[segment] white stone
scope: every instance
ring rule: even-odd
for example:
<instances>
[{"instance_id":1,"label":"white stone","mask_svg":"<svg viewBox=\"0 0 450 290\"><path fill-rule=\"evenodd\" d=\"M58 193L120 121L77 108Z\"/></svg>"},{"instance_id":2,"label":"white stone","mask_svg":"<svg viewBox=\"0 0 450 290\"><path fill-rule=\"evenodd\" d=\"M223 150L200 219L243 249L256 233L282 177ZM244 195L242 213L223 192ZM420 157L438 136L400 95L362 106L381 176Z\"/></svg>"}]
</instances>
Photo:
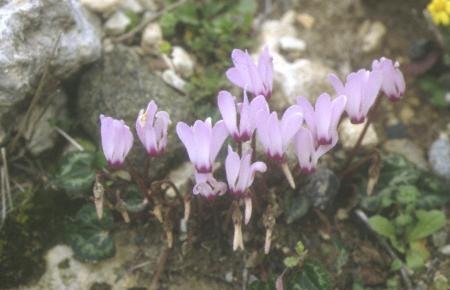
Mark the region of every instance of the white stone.
<instances>
[{"instance_id":1,"label":"white stone","mask_svg":"<svg viewBox=\"0 0 450 290\"><path fill-rule=\"evenodd\" d=\"M439 250L443 255L450 256L450 244L448 245L447 245L443 247Z\"/></svg>"},{"instance_id":2,"label":"white stone","mask_svg":"<svg viewBox=\"0 0 450 290\"><path fill-rule=\"evenodd\" d=\"M345 118L341 123L339 127L339 140L345 149L351 149L356 143L364 127L365 123L361 124L352 124L348 118ZM370 124L364 137L361 143L361 147L371 147L376 146L379 142L378 137L372 124Z\"/></svg>"},{"instance_id":3,"label":"white stone","mask_svg":"<svg viewBox=\"0 0 450 290\"><path fill-rule=\"evenodd\" d=\"M120 0L80 0L80 3L89 9L95 12L102 13L107 13L115 10L120 2Z\"/></svg>"},{"instance_id":4,"label":"white stone","mask_svg":"<svg viewBox=\"0 0 450 290\"><path fill-rule=\"evenodd\" d=\"M105 32L111 35L116 35L124 33L127 27L131 24L131 20L129 18L125 13L121 11L117 11L109 18L105 24Z\"/></svg>"},{"instance_id":5,"label":"white stone","mask_svg":"<svg viewBox=\"0 0 450 290\"><path fill-rule=\"evenodd\" d=\"M144 10L144 9L141 4L138 0L122 0L121 3L120 7L124 10L126 11L130 11L134 13L139 14L143 12Z\"/></svg>"},{"instance_id":6,"label":"white stone","mask_svg":"<svg viewBox=\"0 0 450 290\"><path fill-rule=\"evenodd\" d=\"M271 53L272 52L277 52L279 48L279 42L280 38L288 36L297 37L296 29L294 25L296 16L293 11L285 13L281 20L270 20L263 23L261 28L260 41L263 45L267 45Z\"/></svg>"},{"instance_id":7,"label":"white stone","mask_svg":"<svg viewBox=\"0 0 450 290\"><path fill-rule=\"evenodd\" d=\"M281 50L289 52L301 52L305 51L306 47L306 43L301 39L295 37L289 36L284 36L279 39L279 45L281 49Z\"/></svg>"},{"instance_id":8,"label":"white stone","mask_svg":"<svg viewBox=\"0 0 450 290\"><path fill-rule=\"evenodd\" d=\"M277 53L271 53L273 58L274 70L274 86L273 95L271 99L271 104L277 111L295 103L298 96L304 96L312 100L318 97L323 92L332 89L327 80L328 75L334 71L320 62L306 59L299 59L292 63L290 63L284 59L284 57Z\"/></svg>"},{"instance_id":9,"label":"white stone","mask_svg":"<svg viewBox=\"0 0 450 290\"><path fill-rule=\"evenodd\" d=\"M373 22L366 20L361 27L359 31L359 34L362 39L362 46L361 48L363 52L372 52L380 47L385 35L387 30L385 26L382 22L377 21Z\"/></svg>"},{"instance_id":10,"label":"white stone","mask_svg":"<svg viewBox=\"0 0 450 290\"><path fill-rule=\"evenodd\" d=\"M162 31L160 25L156 22L147 25L142 35L141 45L143 49L148 51L153 51L158 48L159 44L163 41L163 36Z\"/></svg>"},{"instance_id":11,"label":"white stone","mask_svg":"<svg viewBox=\"0 0 450 290\"><path fill-rule=\"evenodd\" d=\"M181 92L186 93L185 88L186 84L187 84L185 80L184 80L179 76L172 70L168 69L164 71L162 75L162 79L169 85L174 88L180 91Z\"/></svg>"},{"instance_id":12,"label":"white stone","mask_svg":"<svg viewBox=\"0 0 450 290\"><path fill-rule=\"evenodd\" d=\"M194 69L194 62L191 57L183 48L178 46L174 46L172 52L172 62L175 69L181 76L186 78L190 77L193 73Z\"/></svg>"},{"instance_id":13,"label":"white stone","mask_svg":"<svg viewBox=\"0 0 450 290\"><path fill-rule=\"evenodd\" d=\"M46 262L46 272L36 284L18 288L17 290L41 290L45 289L49 290L58 289L83 290L90 289L94 283L106 283L113 286L113 290L126 289L137 284L137 275L123 275L121 279L117 279L116 269L120 269L123 265L118 258L109 259L105 261L95 264L82 263L74 258L72 249L65 245L59 245L49 250L45 258ZM63 267L60 266L61 264L68 265Z\"/></svg>"},{"instance_id":14,"label":"white stone","mask_svg":"<svg viewBox=\"0 0 450 290\"><path fill-rule=\"evenodd\" d=\"M179 190L182 194L186 192L186 191L190 189L188 187L190 182L194 175L195 170L194 169L193 165L189 162L184 162L178 167L170 172L166 179L171 180L174 184ZM167 192L170 196L174 196L175 194L176 193L171 190L173 189L169 189Z\"/></svg>"}]
</instances>

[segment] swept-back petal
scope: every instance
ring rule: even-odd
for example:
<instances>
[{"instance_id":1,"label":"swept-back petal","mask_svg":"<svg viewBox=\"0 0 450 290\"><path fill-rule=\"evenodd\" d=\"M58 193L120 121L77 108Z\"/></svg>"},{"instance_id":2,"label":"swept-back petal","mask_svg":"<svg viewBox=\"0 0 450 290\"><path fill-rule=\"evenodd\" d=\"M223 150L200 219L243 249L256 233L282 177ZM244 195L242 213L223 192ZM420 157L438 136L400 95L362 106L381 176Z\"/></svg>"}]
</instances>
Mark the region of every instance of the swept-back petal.
<instances>
[{"instance_id":1,"label":"swept-back petal","mask_svg":"<svg viewBox=\"0 0 450 290\"><path fill-rule=\"evenodd\" d=\"M218 95L218 107L227 128L230 134L234 136L238 135L237 126L237 116L235 98L227 91L221 90Z\"/></svg>"},{"instance_id":2,"label":"swept-back petal","mask_svg":"<svg viewBox=\"0 0 450 290\"><path fill-rule=\"evenodd\" d=\"M210 146L210 155L209 157L211 162L215 162L214 161L224 142L228 135L228 133L227 129L223 120L219 120L214 126L212 130L211 141Z\"/></svg>"},{"instance_id":3,"label":"swept-back petal","mask_svg":"<svg viewBox=\"0 0 450 290\"><path fill-rule=\"evenodd\" d=\"M234 191L236 190L237 180L239 174L240 166L240 158L238 154L232 150L231 146L228 146L228 154L225 161L225 168L227 179L228 184L230 188L230 190Z\"/></svg>"}]
</instances>

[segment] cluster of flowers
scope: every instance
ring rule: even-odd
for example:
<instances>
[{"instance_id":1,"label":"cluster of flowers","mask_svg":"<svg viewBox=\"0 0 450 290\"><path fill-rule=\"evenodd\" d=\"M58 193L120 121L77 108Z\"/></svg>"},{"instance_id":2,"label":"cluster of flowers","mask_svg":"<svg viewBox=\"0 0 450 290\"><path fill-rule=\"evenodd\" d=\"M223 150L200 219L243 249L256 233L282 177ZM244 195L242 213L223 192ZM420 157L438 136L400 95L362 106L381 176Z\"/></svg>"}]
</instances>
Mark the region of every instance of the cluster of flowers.
<instances>
[{"instance_id":1,"label":"cluster of flowers","mask_svg":"<svg viewBox=\"0 0 450 290\"><path fill-rule=\"evenodd\" d=\"M247 144L256 138L264 149L267 156L281 166L292 186L295 187L287 166L285 152L290 144L294 142L300 167L303 172L310 173L314 171L319 158L335 146L338 140L337 128L344 110L355 125L364 122L381 89L394 102L404 94L405 82L397 63L385 58L373 61L372 70L362 69L356 72L350 73L343 84L334 74L329 78L338 96L334 99L327 93L320 94L314 106L304 97L298 97L297 103L287 108L279 120L277 112L271 112L267 102L272 93L273 64L269 51L265 47L256 65L248 53L238 49L232 51L233 66L225 74L231 82L243 90L242 103L228 91L220 91L218 95L218 106L223 119L213 125L211 119L197 120L192 126L180 121L176 126L177 135L185 146L190 160L194 165L196 182L192 193L211 199L228 191L233 195L246 201L245 224L250 220L251 210L250 188L257 172L265 172L268 166L262 161L253 162L254 154L248 145L243 151L243 144ZM152 100L145 111L141 110L136 121L137 135L150 156L157 156L163 153L167 144L167 129L171 121L167 112L157 110L156 105ZM116 167L121 165L133 144L133 136L129 128L123 121L101 115L100 119L103 151L110 165ZM213 175L215 160L228 135L232 137L239 150L235 150L228 145L228 154L225 160L225 169L228 186L223 182L216 180ZM252 99L248 97L247 92L251 93Z\"/></svg>"},{"instance_id":2,"label":"cluster of flowers","mask_svg":"<svg viewBox=\"0 0 450 290\"><path fill-rule=\"evenodd\" d=\"M434 23L437 25L449 26L450 24L450 0L433 0L428 4L427 8L428 12L429 12Z\"/></svg>"}]
</instances>

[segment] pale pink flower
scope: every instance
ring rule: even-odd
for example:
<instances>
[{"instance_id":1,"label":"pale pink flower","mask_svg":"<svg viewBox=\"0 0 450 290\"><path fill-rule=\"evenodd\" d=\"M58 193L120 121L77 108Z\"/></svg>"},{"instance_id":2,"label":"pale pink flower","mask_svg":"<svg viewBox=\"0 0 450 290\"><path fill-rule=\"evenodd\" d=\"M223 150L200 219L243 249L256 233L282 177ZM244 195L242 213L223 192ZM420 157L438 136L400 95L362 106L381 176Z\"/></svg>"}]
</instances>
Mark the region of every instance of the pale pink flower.
<instances>
[{"instance_id":1,"label":"pale pink flower","mask_svg":"<svg viewBox=\"0 0 450 290\"><path fill-rule=\"evenodd\" d=\"M392 101L396 101L400 99L403 95L405 91L405 80L403 75L399 68L399 63L397 62L394 63L392 60L383 57L378 60L374 60L372 64L372 68L374 71L377 70L382 72L382 83L381 87L385 95Z\"/></svg>"},{"instance_id":2,"label":"pale pink flower","mask_svg":"<svg viewBox=\"0 0 450 290\"><path fill-rule=\"evenodd\" d=\"M276 112L269 113L268 111L261 110L257 113L256 122L258 141L259 140L267 154L271 159L282 162L284 158L284 154L292 139L302 125L303 115L301 109L298 105L291 105L284 113L280 122Z\"/></svg>"},{"instance_id":3,"label":"pale pink flower","mask_svg":"<svg viewBox=\"0 0 450 290\"><path fill-rule=\"evenodd\" d=\"M214 177L212 173L197 173L196 171L195 176L196 183L193 189L193 195L201 195L211 200L218 196L223 195L227 191L227 187L225 183L220 181L217 181Z\"/></svg>"},{"instance_id":4,"label":"pale pink flower","mask_svg":"<svg viewBox=\"0 0 450 290\"><path fill-rule=\"evenodd\" d=\"M119 120L108 117L100 114L101 132L101 138L102 148L106 159L109 165L113 167L118 167L122 165L127 155L131 149L133 144L133 136L130 129L123 120Z\"/></svg>"},{"instance_id":5,"label":"pale pink flower","mask_svg":"<svg viewBox=\"0 0 450 290\"><path fill-rule=\"evenodd\" d=\"M256 97L250 103L246 93L244 90L243 102L236 104L236 98L227 91L220 91L218 95L218 106L226 126L230 134L233 138L235 142L244 142L250 139L255 129L254 118L254 113L260 110L264 110L268 111L268 104L263 96Z\"/></svg>"},{"instance_id":6,"label":"pale pink flower","mask_svg":"<svg viewBox=\"0 0 450 290\"><path fill-rule=\"evenodd\" d=\"M142 110L140 111L136 121L136 130L138 137L145 148L147 152L150 156L158 156L164 153L167 145L167 135L168 127L171 122L170 118L168 113L164 111L157 111L157 106L153 100L148 105L146 111Z\"/></svg>"},{"instance_id":7,"label":"pale pink flower","mask_svg":"<svg viewBox=\"0 0 450 290\"><path fill-rule=\"evenodd\" d=\"M300 97L297 99L297 103L302 109L304 119L314 138L319 145L327 145L332 143L333 135L337 135L337 127L346 104L346 98L343 94L332 101L329 94L323 93L318 98L315 104L315 109L305 97Z\"/></svg>"},{"instance_id":8,"label":"pale pink flower","mask_svg":"<svg viewBox=\"0 0 450 290\"><path fill-rule=\"evenodd\" d=\"M346 108L345 109L350 118L351 122L355 124L363 123L370 109L375 102L381 87L381 84L383 79L381 71L376 70L372 71L362 69L357 72L350 73L347 77L345 85L340 81L338 77L332 74L329 79L338 95L345 95L347 98Z\"/></svg>"},{"instance_id":9,"label":"pale pink flower","mask_svg":"<svg viewBox=\"0 0 450 290\"><path fill-rule=\"evenodd\" d=\"M226 75L231 82L244 90L249 90L254 96L263 95L268 99L272 96L273 67L272 58L267 47L265 47L259 58L257 66L253 61L249 54L239 49L234 49L231 56L234 65L235 66L227 70Z\"/></svg>"},{"instance_id":10,"label":"pale pink flower","mask_svg":"<svg viewBox=\"0 0 450 290\"><path fill-rule=\"evenodd\" d=\"M192 127L183 122L179 122L176 127L177 134L178 136L185 146L190 159L198 173L208 173L212 172L214 161L224 142L228 134L225 124L222 120L218 121L213 127L211 123L211 118L207 118L205 121L197 120Z\"/></svg>"},{"instance_id":11,"label":"pale pink flower","mask_svg":"<svg viewBox=\"0 0 450 290\"><path fill-rule=\"evenodd\" d=\"M228 146L228 154L225 161L225 167L228 185L231 193L236 196L244 196L248 194L248 190L252 184L255 176L256 172L265 172L267 169L266 163L262 162L258 161L258 162L251 163L252 151L250 150L243 154L242 159L237 153L232 150L231 146Z\"/></svg>"}]
</instances>

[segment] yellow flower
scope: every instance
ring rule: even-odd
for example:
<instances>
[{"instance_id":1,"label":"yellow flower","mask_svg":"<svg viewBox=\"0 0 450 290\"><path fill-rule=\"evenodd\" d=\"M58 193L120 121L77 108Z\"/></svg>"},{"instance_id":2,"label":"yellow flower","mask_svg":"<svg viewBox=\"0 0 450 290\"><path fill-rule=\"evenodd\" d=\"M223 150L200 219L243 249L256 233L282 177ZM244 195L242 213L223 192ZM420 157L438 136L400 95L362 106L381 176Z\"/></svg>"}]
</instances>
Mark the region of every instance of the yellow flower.
<instances>
[{"instance_id":1,"label":"yellow flower","mask_svg":"<svg viewBox=\"0 0 450 290\"><path fill-rule=\"evenodd\" d=\"M442 24L444 26L449 26L450 24L450 0L433 0L428 4L427 8L430 13L432 17L433 22L438 25Z\"/></svg>"}]
</instances>

